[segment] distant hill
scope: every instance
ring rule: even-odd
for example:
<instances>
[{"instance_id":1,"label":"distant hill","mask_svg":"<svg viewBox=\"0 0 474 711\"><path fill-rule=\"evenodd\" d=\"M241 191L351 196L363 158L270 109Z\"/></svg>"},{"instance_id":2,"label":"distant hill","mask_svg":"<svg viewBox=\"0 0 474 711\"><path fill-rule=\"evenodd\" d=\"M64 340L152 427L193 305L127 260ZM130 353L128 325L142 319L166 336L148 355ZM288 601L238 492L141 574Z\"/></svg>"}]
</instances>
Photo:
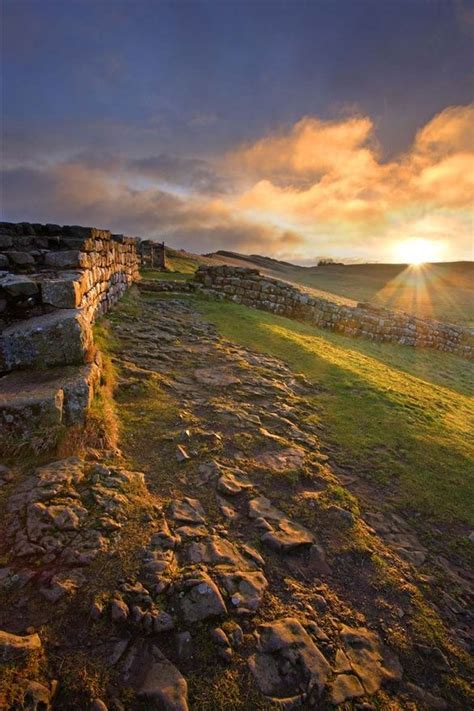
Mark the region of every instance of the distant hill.
<instances>
[{"instance_id":1,"label":"distant hill","mask_svg":"<svg viewBox=\"0 0 474 711\"><path fill-rule=\"evenodd\" d=\"M293 269L305 269L308 267L304 267L280 260L255 254L247 255L225 250L220 250L202 256L209 258L222 257L251 263L252 265L256 265L264 269L279 271L287 271L288 268Z\"/></svg>"}]
</instances>

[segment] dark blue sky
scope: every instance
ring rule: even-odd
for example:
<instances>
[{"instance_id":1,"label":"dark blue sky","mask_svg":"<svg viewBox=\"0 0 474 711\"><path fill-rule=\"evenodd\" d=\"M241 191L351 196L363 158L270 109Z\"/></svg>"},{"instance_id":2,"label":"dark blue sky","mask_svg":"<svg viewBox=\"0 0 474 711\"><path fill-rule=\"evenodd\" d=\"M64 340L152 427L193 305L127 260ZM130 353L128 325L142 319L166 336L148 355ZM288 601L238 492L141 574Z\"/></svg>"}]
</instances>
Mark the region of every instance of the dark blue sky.
<instances>
[{"instance_id":1,"label":"dark blue sky","mask_svg":"<svg viewBox=\"0 0 474 711\"><path fill-rule=\"evenodd\" d=\"M384 161L409 147L417 130L448 106L468 104L472 95L473 4L464 0L203 0L183 1L135 0L2 0L3 30L3 156L9 170L27 170L84 155L87 163L121 157L139 160L161 154L209 160L245 141L255 141L277 129L288 129L305 115L328 121L355 114L370 116ZM4 192L4 214L18 216L18 199L11 205L11 189Z\"/></svg>"},{"instance_id":2,"label":"dark blue sky","mask_svg":"<svg viewBox=\"0 0 474 711\"><path fill-rule=\"evenodd\" d=\"M39 139L43 131L54 146L85 148L114 142L114 131L107 141L107 124L145 132L151 122L160 129L154 139L165 147L201 153L259 135L278 125L292 123L305 114L331 119L342 111L355 108L376 120L378 136L387 152L398 151L410 142L416 129L447 105L467 103L472 94L473 45L461 4L447 0L290 0L165 2L157 0L54 1L3 0L4 26L4 117L6 134ZM124 136L125 144L147 145L146 137Z\"/></svg>"}]
</instances>

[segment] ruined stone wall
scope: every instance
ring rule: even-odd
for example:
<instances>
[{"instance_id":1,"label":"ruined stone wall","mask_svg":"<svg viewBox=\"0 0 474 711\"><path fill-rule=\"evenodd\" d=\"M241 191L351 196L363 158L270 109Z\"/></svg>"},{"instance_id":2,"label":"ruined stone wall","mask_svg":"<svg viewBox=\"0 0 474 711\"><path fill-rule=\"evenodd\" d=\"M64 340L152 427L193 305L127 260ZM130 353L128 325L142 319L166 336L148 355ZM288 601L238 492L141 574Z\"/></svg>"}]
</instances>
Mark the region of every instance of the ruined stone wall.
<instances>
[{"instance_id":1,"label":"ruined stone wall","mask_svg":"<svg viewBox=\"0 0 474 711\"><path fill-rule=\"evenodd\" d=\"M139 240L93 228L0 222L0 449L10 441L30 442L41 438L45 427L53 433L61 427L82 422L100 378L101 360L93 341L92 322L99 316L108 311L130 285L139 278L140 257L138 251Z\"/></svg>"},{"instance_id":2,"label":"ruined stone wall","mask_svg":"<svg viewBox=\"0 0 474 711\"><path fill-rule=\"evenodd\" d=\"M249 306L303 321L350 336L362 337L379 342L393 342L409 346L429 348L455 353L471 360L474 356L474 339L466 330L459 326L419 318L403 312L397 312L361 303L356 306L344 305L326 299L314 297L282 281L261 276L259 270L226 266L204 266L200 267L195 276L197 283L226 299Z\"/></svg>"},{"instance_id":3,"label":"ruined stone wall","mask_svg":"<svg viewBox=\"0 0 474 711\"><path fill-rule=\"evenodd\" d=\"M139 240L121 235L112 235L109 231L90 228L52 225L0 223L0 318L4 326L8 323L59 309L80 309L85 317L91 320L104 313L113 305L133 281L139 278L139 258L137 247Z\"/></svg>"}]
</instances>

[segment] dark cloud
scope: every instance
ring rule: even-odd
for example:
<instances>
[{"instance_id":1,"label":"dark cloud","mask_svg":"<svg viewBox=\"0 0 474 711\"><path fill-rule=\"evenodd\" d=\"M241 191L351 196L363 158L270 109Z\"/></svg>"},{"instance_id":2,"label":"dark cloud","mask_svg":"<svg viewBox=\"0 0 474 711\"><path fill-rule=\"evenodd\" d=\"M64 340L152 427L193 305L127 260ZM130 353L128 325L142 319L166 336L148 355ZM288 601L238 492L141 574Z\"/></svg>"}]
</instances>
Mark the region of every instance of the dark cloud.
<instances>
[{"instance_id":1,"label":"dark cloud","mask_svg":"<svg viewBox=\"0 0 474 711\"><path fill-rule=\"evenodd\" d=\"M82 156L83 160L59 164L42 169L11 169L3 171L1 178L5 205L9 205L5 213L6 219L14 221L50 222L64 224L88 224L115 231L149 238L164 239L173 246L197 252L208 252L219 248L235 250L271 253L286 252L303 240L295 231L283 230L266 225L253 223L235 214L220 201L206 198L205 194L196 195L191 200L159 189L134 189L125 182L117 183L104 169L111 157L104 153L94 161L94 157ZM165 161L162 165L171 171L174 163Z\"/></svg>"},{"instance_id":2,"label":"dark cloud","mask_svg":"<svg viewBox=\"0 0 474 711\"><path fill-rule=\"evenodd\" d=\"M136 159L128 161L126 165L127 170L157 180L195 190L204 193L226 193L229 188L229 180L218 174L208 161L196 158L182 157L165 153L159 155Z\"/></svg>"}]
</instances>

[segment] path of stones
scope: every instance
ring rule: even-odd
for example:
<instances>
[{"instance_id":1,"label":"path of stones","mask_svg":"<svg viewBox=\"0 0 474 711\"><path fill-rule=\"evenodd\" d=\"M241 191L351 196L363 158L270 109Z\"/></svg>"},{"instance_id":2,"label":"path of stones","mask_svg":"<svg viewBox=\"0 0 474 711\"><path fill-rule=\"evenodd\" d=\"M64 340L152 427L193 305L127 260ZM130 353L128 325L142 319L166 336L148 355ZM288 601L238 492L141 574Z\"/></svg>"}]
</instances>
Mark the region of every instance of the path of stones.
<instances>
[{"instance_id":1,"label":"path of stones","mask_svg":"<svg viewBox=\"0 0 474 711\"><path fill-rule=\"evenodd\" d=\"M58 673L58 695L61 699L61 659L83 649L89 660L101 660L112 674L106 696L93 702L94 709L159 709L183 711L189 708L224 709L328 708L340 704L355 709L448 708L434 687L424 689L450 667L440 649L416 673L416 686L385 639L410 626L411 607L406 564L398 562L399 593L385 594L370 585L365 567L343 549L356 524L391 559L372 528L342 507L332 504L323 513L332 524L330 534L298 520L296 502L315 507L329 483L337 483L327 457L320 452L318 414L308 402L315 390L274 358L257 355L222 340L185 298L160 299L142 296L140 316L123 313L113 319L113 331L120 344L115 351L119 372L119 415L127 409L138 424L124 436L122 457L107 465L71 458L42 466L13 491L8 504L9 564L0 570L0 583L13 594L19 615L35 626L29 635L0 634L4 660L22 659L45 646L35 630L52 623L51 614L68 622L59 624L46 646ZM176 410L175 424L168 428L142 408L142 394L153 381ZM389 524L374 513L371 522L394 537L404 534L401 555L412 562L425 556L422 546L404 530L404 521ZM24 708L47 709L56 687L24 679ZM214 702L192 706L204 686L218 683L235 679L240 701L216 695ZM132 565L122 569L117 551L126 547L138 511L139 543L131 548ZM108 569L107 559L113 561L112 589L101 589L101 574ZM78 626L69 620L72 606L77 604ZM49 606L32 601L30 589ZM90 709L90 699L84 701L73 708Z\"/></svg>"}]
</instances>

